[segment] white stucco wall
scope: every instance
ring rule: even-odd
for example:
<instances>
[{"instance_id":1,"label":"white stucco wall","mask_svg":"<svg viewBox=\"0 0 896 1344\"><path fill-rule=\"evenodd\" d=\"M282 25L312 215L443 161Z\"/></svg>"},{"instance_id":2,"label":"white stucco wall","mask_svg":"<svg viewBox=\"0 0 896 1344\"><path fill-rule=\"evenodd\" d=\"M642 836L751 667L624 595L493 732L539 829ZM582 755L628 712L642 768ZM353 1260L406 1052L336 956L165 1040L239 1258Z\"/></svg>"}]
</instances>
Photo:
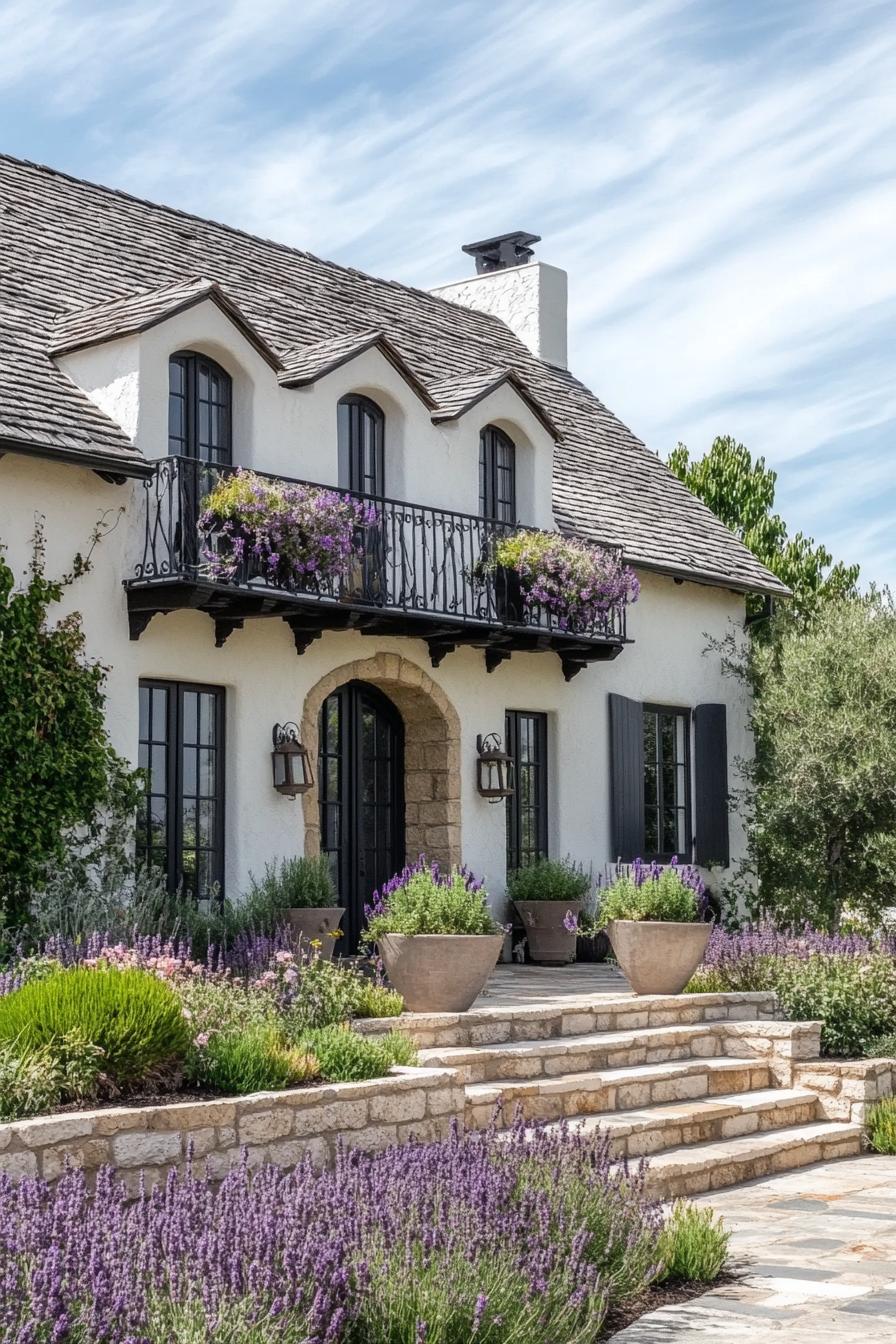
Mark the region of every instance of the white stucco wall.
<instances>
[{"instance_id":1,"label":"white stucco wall","mask_svg":"<svg viewBox=\"0 0 896 1344\"><path fill-rule=\"evenodd\" d=\"M273 857L303 851L303 822L300 804L277 795L270 784L270 729L275 720L301 719L305 694L329 670L384 649L415 661L439 684L457 709L462 727L462 818L464 859L484 875L497 902L504 887L504 809L480 799L475 788L476 735L503 729L505 708L540 710L549 714L551 851L601 867L611 861L607 693L612 690L633 698L691 707L706 700L727 704L729 761L749 754L745 698L738 683L722 676L718 656L706 653L707 636L721 637L743 619L743 598L729 592L642 573L642 598L630 612L629 633L633 641L614 662L589 666L567 685L555 654L516 654L488 676L481 652L465 648L448 656L438 669L431 668L421 640L368 638L356 633L329 632L298 657L288 627L280 620L251 620L219 650L214 647L212 620L196 611L154 617L138 642L129 642L122 578L126 575L127 528L121 524L98 550L94 571L67 593L62 608L82 611L89 651L108 666L108 718L113 744L134 761L137 753L139 678L147 676L205 682L227 688L226 880L229 893L242 891L248 874ZM35 512L45 514L49 572L61 572L85 543L98 515L140 495L140 484L112 487L84 469L7 454L0 462L0 538L17 573L24 574ZM737 817L731 817L732 857L743 852L743 833ZM403 405L409 424L416 423L412 401L405 390Z\"/></svg>"}]
</instances>

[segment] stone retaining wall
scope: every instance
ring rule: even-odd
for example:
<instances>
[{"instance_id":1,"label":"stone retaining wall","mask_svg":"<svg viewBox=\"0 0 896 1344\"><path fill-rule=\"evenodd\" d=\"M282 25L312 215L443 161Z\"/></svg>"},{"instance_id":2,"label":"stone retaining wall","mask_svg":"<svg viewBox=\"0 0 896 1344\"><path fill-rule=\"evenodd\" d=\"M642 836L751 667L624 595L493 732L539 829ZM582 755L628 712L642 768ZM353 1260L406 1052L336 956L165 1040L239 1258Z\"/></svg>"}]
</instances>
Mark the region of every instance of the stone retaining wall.
<instances>
[{"instance_id":1,"label":"stone retaining wall","mask_svg":"<svg viewBox=\"0 0 896 1344\"><path fill-rule=\"evenodd\" d=\"M396 1066L387 1077L356 1083L338 1083L225 1099L141 1107L119 1107L67 1113L0 1124L0 1170L12 1176L41 1176L50 1181L62 1174L66 1161L91 1173L104 1164L112 1164L135 1192L142 1173L149 1184L164 1178L171 1165L182 1169L191 1148L194 1172L222 1177L245 1148L251 1165L267 1162L290 1167L309 1153L317 1166L333 1161L338 1136L349 1147L377 1150L418 1135L423 1141L447 1137L453 1120L463 1123L464 1089L453 1070Z\"/></svg>"},{"instance_id":2,"label":"stone retaining wall","mask_svg":"<svg viewBox=\"0 0 896 1344\"><path fill-rule=\"evenodd\" d=\"M792 1085L808 1088L817 1094L822 1113L830 1120L848 1120L865 1123L868 1109L877 1100L892 1096L896 1090L896 1058L871 1058L856 1060L817 1059L793 1065Z\"/></svg>"}]
</instances>

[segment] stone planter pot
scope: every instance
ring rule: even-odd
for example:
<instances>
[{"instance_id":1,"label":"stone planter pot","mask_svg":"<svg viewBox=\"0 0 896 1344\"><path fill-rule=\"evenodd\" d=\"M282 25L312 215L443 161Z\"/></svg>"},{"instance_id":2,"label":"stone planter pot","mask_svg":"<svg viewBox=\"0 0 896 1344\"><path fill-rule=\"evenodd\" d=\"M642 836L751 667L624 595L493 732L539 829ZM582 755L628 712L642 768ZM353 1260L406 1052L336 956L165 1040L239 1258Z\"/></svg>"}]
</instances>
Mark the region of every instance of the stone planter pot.
<instances>
[{"instance_id":1,"label":"stone planter pot","mask_svg":"<svg viewBox=\"0 0 896 1344\"><path fill-rule=\"evenodd\" d=\"M582 901L513 901L524 927L532 960L543 965L563 965L575 960L577 934L568 932L563 923L568 911L578 917L582 909Z\"/></svg>"},{"instance_id":2,"label":"stone planter pot","mask_svg":"<svg viewBox=\"0 0 896 1344\"><path fill-rule=\"evenodd\" d=\"M332 959L336 938L332 936L340 927L344 912L344 907L294 907L286 911L292 933L306 946L311 940L321 940L320 955L327 960Z\"/></svg>"},{"instance_id":3,"label":"stone planter pot","mask_svg":"<svg viewBox=\"0 0 896 1344\"><path fill-rule=\"evenodd\" d=\"M487 935L417 935L383 934L377 943L390 983L404 998L406 1011L414 1012L463 1012L469 1009L485 985L501 954L504 938L503 932Z\"/></svg>"},{"instance_id":4,"label":"stone planter pot","mask_svg":"<svg viewBox=\"0 0 896 1344\"><path fill-rule=\"evenodd\" d=\"M684 923L657 921L614 920L609 922L607 930L616 960L636 994L680 994L703 958L712 927L710 923Z\"/></svg>"}]
</instances>

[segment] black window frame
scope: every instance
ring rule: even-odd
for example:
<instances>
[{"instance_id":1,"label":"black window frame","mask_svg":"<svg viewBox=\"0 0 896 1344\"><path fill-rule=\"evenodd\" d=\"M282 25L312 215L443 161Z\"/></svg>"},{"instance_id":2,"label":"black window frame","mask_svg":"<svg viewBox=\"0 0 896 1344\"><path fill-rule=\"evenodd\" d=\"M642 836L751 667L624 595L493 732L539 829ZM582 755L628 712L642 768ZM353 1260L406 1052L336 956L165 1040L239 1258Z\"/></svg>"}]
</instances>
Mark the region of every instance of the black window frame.
<instances>
[{"instance_id":1,"label":"black window frame","mask_svg":"<svg viewBox=\"0 0 896 1344\"><path fill-rule=\"evenodd\" d=\"M145 809L144 836L141 840L139 823L136 841L137 860L163 868L169 890L192 900L222 899L224 895L226 779L226 690L222 686L157 678L140 678L139 691L149 691L150 716L145 728L151 736L145 738L142 705L138 718L138 738L141 751L147 745L150 765L152 758L152 746L165 746L164 790L156 789L156 779L151 778L139 808ZM197 740L195 744L184 741L184 701L187 694L210 694L214 700L214 792L210 794L189 794L196 802L213 801L215 805L214 838L210 851L212 855L210 891L201 893L195 883L191 890L185 886L183 817L184 789L183 764L184 746L209 749ZM165 827L164 863L160 863L153 857L149 812L151 798L164 799ZM158 737L154 720L152 691L166 691L164 737ZM207 848L198 844L192 847L196 856ZM194 864L194 873L198 873L198 864ZM199 786L197 761L197 791Z\"/></svg>"},{"instance_id":2,"label":"black window frame","mask_svg":"<svg viewBox=\"0 0 896 1344\"><path fill-rule=\"evenodd\" d=\"M361 394L352 393L341 398L337 406L338 472L339 487L355 493L381 499L385 497L385 414L380 406L370 398ZM365 430L367 426L373 439L372 464L365 461L369 445Z\"/></svg>"},{"instance_id":3,"label":"black window frame","mask_svg":"<svg viewBox=\"0 0 896 1344\"><path fill-rule=\"evenodd\" d=\"M233 457L232 417L233 413L233 384L231 375L212 358L195 351L183 350L169 356L168 423L168 455L189 457L212 466L231 466ZM201 396L203 370L210 377L219 380L224 395L222 399L208 402L219 407L224 431L221 443L203 443L201 439L201 408L206 399ZM172 403L176 399L184 402L182 432L172 435ZM178 366L182 371L183 391L175 391L171 385L171 369Z\"/></svg>"},{"instance_id":4,"label":"black window frame","mask_svg":"<svg viewBox=\"0 0 896 1344\"><path fill-rule=\"evenodd\" d=\"M544 711L506 710L505 715L505 746L514 763L514 792L506 801L506 865L508 873L529 865L540 857L549 857L549 792L548 788L549 752L548 715ZM535 845L523 849L524 826L523 821L523 781L526 773L535 770L535 800L529 803L527 810L534 815ZM522 724L527 720L534 724L535 746L535 759L526 761L522 757Z\"/></svg>"},{"instance_id":5,"label":"black window frame","mask_svg":"<svg viewBox=\"0 0 896 1344\"><path fill-rule=\"evenodd\" d=\"M642 783L644 794L643 850L641 857L646 861L667 864L674 858L682 862L691 862L693 848L693 814L692 807L693 773L691 738L692 711L689 707L651 702L642 702L642 725L646 726L645 721L648 715L654 716L655 724L654 736L658 746L662 737L657 723L659 716L667 716L683 721L684 760L679 761L677 757L672 763L676 776L679 768L684 768L684 799L673 804L675 811L683 814L682 822L685 845L682 850L670 850L663 848L652 850L647 848L648 828L648 811L657 812L657 841L663 839L663 813L667 805L665 801L662 762L655 756L656 779L655 802L647 802L647 773L648 765L645 742Z\"/></svg>"},{"instance_id":6,"label":"black window frame","mask_svg":"<svg viewBox=\"0 0 896 1344\"><path fill-rule=\"evenodd\" d=\"M485 519L511 525L516 524L516 445L509 436L495 425L488 424L480 432L479 461L479 513ZM506 483L509 476L509 489Z\"/></svg>"}]
</instances>

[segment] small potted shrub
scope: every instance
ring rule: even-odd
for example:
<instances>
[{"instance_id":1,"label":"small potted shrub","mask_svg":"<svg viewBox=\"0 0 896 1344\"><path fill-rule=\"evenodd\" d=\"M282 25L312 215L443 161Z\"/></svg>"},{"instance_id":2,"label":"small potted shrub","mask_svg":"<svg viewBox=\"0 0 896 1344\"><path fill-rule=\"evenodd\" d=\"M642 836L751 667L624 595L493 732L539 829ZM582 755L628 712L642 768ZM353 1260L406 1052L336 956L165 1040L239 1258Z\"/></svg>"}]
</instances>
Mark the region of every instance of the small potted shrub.
<instances>
[{"instance_id":1,"label":"small potted shrub","mask_svg":"<svg viewBox=\"0 0 896 1344\"><path fill-rule=\"evenodd\" d=\"M283 922L287 923L295 937L306 943L319 941L321 956L331 959L336 939L341 936L340 925L345 911L337 902L337 895L327 857L322 855L317 857L297 857L266 865L263 877L259 880L253 879L247 900L250 918L261 929Z\"/></svg>"},{"instance_id":2,"label":"small potted shrub","mask_svg":"<svg viewBox=\"0 0 896 1344\"><path fill-rule=\"evenodd\" d=\"M532 960L541 965L563 965L575 960L578 921L591 887L591 875L571 860L552 860L543 858L510 874L507 883L508 896L515 906L524 927Z\"/></svg>"},{"instance_id":3,"label":"small potted shrub","mask_svg":"<svg viewBox=\"0 0 896 1344\"><path fill-rule=\"evenodd\" d=\"M364 910L369 920L364 942L376 946L391 983L403 997L407 1010L420 1012L465 1012L480 994L501 953L505 931L491 917L483 884L465 868L454 868L447 874L421 856L417 863L391 879Z\"/></svg>"},{"instance_id":4,"label":"small potted shrub","mask_svg":"<svg viewBox=\"0 0 896 1344\"><path fill-rule=\"evenodd\" d=\"M606 929L617 961L633 990L639 994L676 994L682 991L703 958L712 925L704 920L706 905L704 884L694 868L679 866L674 860L667 868L655 863L647 865L637 859L629 871L619 873L600 901L597 926Z\"/></svg>"}]
</instances>

